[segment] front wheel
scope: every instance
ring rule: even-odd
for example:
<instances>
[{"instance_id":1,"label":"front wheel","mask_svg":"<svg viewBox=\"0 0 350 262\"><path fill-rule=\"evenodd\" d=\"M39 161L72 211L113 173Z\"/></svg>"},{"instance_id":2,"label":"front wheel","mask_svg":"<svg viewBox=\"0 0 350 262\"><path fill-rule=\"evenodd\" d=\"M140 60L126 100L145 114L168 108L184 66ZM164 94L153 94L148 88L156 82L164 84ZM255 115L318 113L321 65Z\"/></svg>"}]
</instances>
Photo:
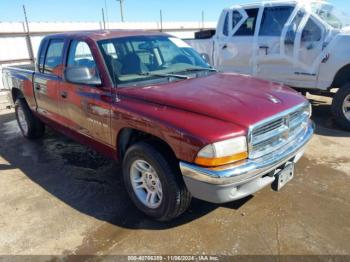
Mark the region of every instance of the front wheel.
<instances>
[{"instance_id":1,"label":"front wheel","mask_svg":"<svg viewBox=\"0 0 350 262\"><path fill-rule=\"evenodd\" d=\"M123 175L126 188L131 199L138 209L147 215L161 221L169 221L179 216L186 211L191 201L191 197L181 177L179 169L176 165L176 161L172 161L172 157L166 157L166 151L161 153L159 149L150 143L141 142L132 146L128 149L123 162Z\"/></svg>"},{"instance_id":2,"label":"front wheel","mask_svg":"<svg viewBox=\"0 0 350 262\"><path fill-rule=\"evenodd\" d=\"M349 83L344 86L338 90L333 99L332 109L336 122L342 127L348 130L350 130L350 83Z\"/></svg>"}]
</instances>

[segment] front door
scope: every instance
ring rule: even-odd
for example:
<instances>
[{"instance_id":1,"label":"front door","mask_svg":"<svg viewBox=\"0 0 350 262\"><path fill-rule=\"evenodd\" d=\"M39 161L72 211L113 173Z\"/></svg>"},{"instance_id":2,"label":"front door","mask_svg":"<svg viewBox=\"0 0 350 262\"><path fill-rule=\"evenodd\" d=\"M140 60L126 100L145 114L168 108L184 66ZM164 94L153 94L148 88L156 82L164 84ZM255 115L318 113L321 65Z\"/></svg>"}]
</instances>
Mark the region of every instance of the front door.
<instances>
[{"instance_id":1,"label":"front door","mask_svg":"<svg viewBox=\"0 0 350 262\"><path fill-rule=\"evenodd\" d=\"M111 121L110 101L111 94L110 89L103 87L102 82L95 59L88 44L84 41L72 40L70 44L67 57L66 70L70 68L89 70L94 77L94 81L84 82L83 77L75 76L76 82L71 82L65 75L65 81L60 86L60 102L59 109L64 118L65 126L86 137L91 138L107 146L111 145L110 121ZM79 69L75 72L79 73Z\"/></svg>"},{"instance_id":2,"label":"front door","mask_svg":"<svg viewBox=\"0 0 350 262\"><path fill-rule=\"evenodd\" d=\"M265 79L279 81L295 87L311 88L316 86L317 76L323 51L323 45L325 37L325 29L322 24L302 7L291 7L287 5L283 6L265 7L258 38L258 44L256 52L257 56L256 74Z\"/></svg>"},{"instance_id":3,"label":"front door","mask_svg":"<svg viewBox=\"0 0 350 262\"><path fill-rule=\"evenodd\" d=\"M290 77L290 73L293 69L293 65L292 60L290 60L281 53L281 43L282 33L285 25L294 10L294 6L290 5L286 5L284 6L265 6L260 24L260 29L257 33L257 43L255 53L252 55L256 55L256 66L255 74L262 78L277 81L282 81ZM290 46L286 47L290 49Z\"/></svg>"},{"instance_id":4,"label":"front door","mask_svg":"<svg viewBox=\"0 0 350 262\"><path fill-rule=\"evenodd\" d=\"M223 32L218 37L216 64L216 66L219 70L226 71L231 71L239 73L248 74L252 74L252 58L254 43L254 37L259 10L258 8L248 9L235 8L227 12L224 22Z\"/></svg>"}]
</instances>

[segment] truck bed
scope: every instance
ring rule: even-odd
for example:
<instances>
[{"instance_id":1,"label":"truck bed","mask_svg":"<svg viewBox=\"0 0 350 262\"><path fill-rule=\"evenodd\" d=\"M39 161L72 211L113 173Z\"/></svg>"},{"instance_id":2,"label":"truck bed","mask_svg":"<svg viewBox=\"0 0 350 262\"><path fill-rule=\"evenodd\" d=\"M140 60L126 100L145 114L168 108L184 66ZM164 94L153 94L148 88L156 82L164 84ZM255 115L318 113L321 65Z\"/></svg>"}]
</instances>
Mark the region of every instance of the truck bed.
<instances>
[{"instance_id":1,"label":"truck bed","mask_svg":"<svg viewBox=\"0 0 350 262\"><path fill-rule=\"evenodd\" d=\"M35 64L34 63L30 64L24 64L16 65L12 65L6 68L13 69L17 69L29 71L33 71L34 73L35 69Z\"/></svg>"},{"instance_id":2,"label":"truck bed","mask_svg":"<svg viewBox=\"0 0 350 262\"><path fill-rule=\"evenodd\" d=\"M10 91L14 88L21 90L22 94L26 94L26 98L28 105L32 108L36 108L36 103L33 88L33 79L35 72L35 64L22 64L18 65L13 65L6 67L2 69L2 74L3 89L7 90L10 93L11 99L10 98L11 104L14 100Z\"/></svg>"},{"instance_id":3,"label":"truck bed","mask_svg":"<svg viewBox=\"0 0 350 262\"><path fill-rule=\"evenodd\" d=\"M185 42L195 49L198 52L202 55L206 55L209 60L210 64L214 65L214 61L213 60L214 56L214 52L215 46L214 48L215 43L213 38L208 38L210 39L186 39Z\"/></svg>"}]
</instances>

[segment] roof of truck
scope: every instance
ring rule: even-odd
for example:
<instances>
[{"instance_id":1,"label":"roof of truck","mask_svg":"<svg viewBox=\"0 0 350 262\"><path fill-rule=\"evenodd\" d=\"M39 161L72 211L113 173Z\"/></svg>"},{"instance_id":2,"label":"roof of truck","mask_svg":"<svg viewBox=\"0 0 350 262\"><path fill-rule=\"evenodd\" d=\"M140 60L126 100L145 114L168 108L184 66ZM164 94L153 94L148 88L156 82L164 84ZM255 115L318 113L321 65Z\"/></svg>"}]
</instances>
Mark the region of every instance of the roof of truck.
<instances>
[{"instance_id":1,"label":"roof of truck","mask_svg":"<svg viewBox=\"0 0 350 262\"><path fill-rule=\"evenodd\" d=\"M93 40L96 41L107 39L124 37L133 36L157 36L162 35L167 36L169 35L158 31L140 30L93 30L91 31L74 31L63 33L57 34L53 34L46 37L52 38L59 37L81 38L88 38Z\"/></svg>"},{"instance_id":2,"label":"roof of truck","mask_svg":"<svg viewBox=\"0 0 350 262\"><path fill-rule=\"evenodd\" d=\"M323 3L329 3L328 1L322 0L268 0L270 1L250 2L252 3L241 4L237 4L231 7L232 8L234 8L238 6L245 8L254 8L259 7L263 5L284 5L289 4L293 5L300 4L307 4L316 2Z\"/></svg>"}]
</instances>

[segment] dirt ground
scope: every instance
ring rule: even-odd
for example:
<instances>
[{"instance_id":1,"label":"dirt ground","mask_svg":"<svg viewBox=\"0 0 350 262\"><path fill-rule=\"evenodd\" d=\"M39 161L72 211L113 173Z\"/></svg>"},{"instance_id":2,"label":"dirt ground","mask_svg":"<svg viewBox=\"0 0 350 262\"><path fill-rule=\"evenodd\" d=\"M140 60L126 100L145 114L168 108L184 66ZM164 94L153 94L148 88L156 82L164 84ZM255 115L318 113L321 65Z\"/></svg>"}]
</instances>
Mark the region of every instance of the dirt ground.
<instances>
[{"instance_id":1,"label":"dirt ground","mask_svg":"<svg viewBox=\"0 0 350 262\"><path fill-rule=\"evenodd\" d=\"M158 223L147 218L134 208L127 196L121 180L121 170L118 165L91 150L49 130L43 140L31 142L24 139L20 134L12 111L1 111L0 120L0 255L27 254L55 255L84 254L130 255L165 254L210 254L214 255L275 254L303 255L308 254L350 254L350 138L350 133L336 127L330 115L328 100L313 97L314 113L313 118L317 125L316 134L308 148L304 158L298 163L295 179L279 193L273 192L269 187L244 200L223 205L214 205L194 199L189 211L179 219L170 223Z\"/></svg>"}]
</instances>

